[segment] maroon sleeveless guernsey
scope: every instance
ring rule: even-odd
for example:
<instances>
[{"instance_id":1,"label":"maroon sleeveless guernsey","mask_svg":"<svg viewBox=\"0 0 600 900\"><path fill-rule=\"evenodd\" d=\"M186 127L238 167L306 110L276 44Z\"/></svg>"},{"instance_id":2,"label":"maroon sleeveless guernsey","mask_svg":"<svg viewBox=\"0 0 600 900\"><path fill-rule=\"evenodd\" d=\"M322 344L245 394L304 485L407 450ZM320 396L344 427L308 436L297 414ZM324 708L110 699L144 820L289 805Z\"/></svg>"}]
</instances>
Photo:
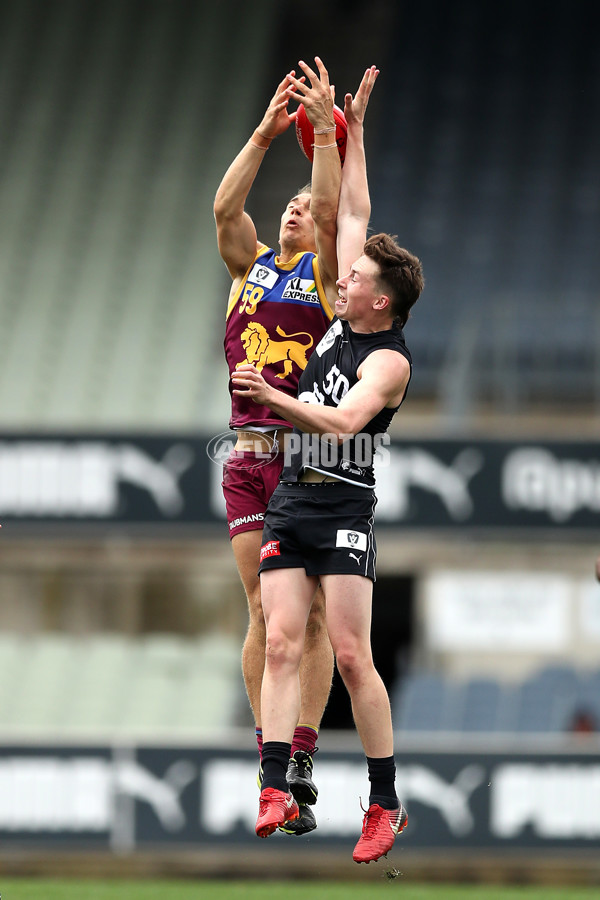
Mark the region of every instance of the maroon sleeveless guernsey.
<instances>
[{"instance_id":1,"label":"maroon sleeveless guernsey","mask_svg":"<svg viewBox=\"0 0 600 900\"><path fill-rule=\"evenodd\" d=\"M224 345L230 376L240 364L254 364L269 384L295 397L300 376L313 350L327 330L333 314L326 298L318 267L317 256L311 252L298 253L286 264L280 263L275 251L263 245L230 301L227 311ZM234 393L231 379L229 385L232 409L230 427L236 429L274 429L289 424L268 408Z\"/></svg>"}]
</instances>

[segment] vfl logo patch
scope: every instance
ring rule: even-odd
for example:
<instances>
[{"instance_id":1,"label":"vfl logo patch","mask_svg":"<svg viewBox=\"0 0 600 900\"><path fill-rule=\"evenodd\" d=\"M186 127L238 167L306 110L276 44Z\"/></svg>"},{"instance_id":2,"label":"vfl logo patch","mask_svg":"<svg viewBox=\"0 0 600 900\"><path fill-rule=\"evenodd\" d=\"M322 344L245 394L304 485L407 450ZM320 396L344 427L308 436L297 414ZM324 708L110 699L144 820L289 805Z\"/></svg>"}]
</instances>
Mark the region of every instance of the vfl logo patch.
<instances>
[{"instance_id":1,"label":"vfl logo patch","mask_svg":"<svg viewBox=\"0 0 600 900\"><path fill-rule=\"evenodd\" d=\"M298 300L315 304L321 303L319 298L314 280L310 279L304 279L297 277L289 279L282 294L282 299L287 299Z\"/></svg>"},{"instance_id":2,"label":"vfl logo patch","mask_svg":"<svg viewBox=\"0 0 600 900\"><path fill-rule=\"evenodd\" d=\"M366 551L367 547L367 536L365 533L356 531L339 529L336 536L336 547L344 547L356 550Z\"/></svg>"},{"instance_id":3,"label":"vfl logo patch","mask_svg":"<svg viewBox=\"0 0 600 900\"><path fill-rule=\"evenodd\" d=\"M277 273L258 262L253 267L248 277L248 281L262 286L270 290L276 283L278 279Z\"/></svg>"},{"instance_id":4,"label":"vfl logo patch","mask_svg":"<svg viewBox=\"0 0 600 900\"><path fill-rule=\"evenodd\" d=\"M341 321L336 319L320 341L315 350L318 356L320 357L329 349L333 346L336 337L342 333L342 325Z\"/></svg>"},{"instance_id":5,"label":"vfl logo patch","mask_svg":"<svg viewBox=\"0 0 600 900\"><path fill-rule=\"evenodd\" d=\"M280 555L280 541L270 541L261 547L260 556L260 562L269 557L276 556Z\"/></svg>"},{"instance_id":6,"label":"vfl logo patch","mask_svg":"<svg viewBox=\"0 0 600 900\"><path fill-rule=\"evenodd\" d=\"M363 470L356 466L352 464L350 460L343 458L340 462L340 468L345 472L352 474L363 476L364 474Z\"/></svg>"}]
</instances>

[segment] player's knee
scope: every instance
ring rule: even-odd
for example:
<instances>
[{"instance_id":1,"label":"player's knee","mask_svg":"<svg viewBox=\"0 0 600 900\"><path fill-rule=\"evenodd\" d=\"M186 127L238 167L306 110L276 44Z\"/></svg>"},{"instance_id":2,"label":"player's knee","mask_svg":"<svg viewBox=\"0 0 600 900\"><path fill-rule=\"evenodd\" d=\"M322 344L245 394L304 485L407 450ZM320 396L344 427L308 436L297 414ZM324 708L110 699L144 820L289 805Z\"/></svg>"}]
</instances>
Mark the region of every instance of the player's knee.
<instances>
[{"instance_id":1,"label":"player's knee","mask_svg":"<svg viewBox=\"0 0 600 900\"><path fill-rule=\"evenodd\" d=\"M276 628L271 628L267 636L265 651L266 662L273 671L289 668L299 667L302 652L302 648L298 640L294 640L281 630Z\"/></svg>"},{"instance_id":2,"label":"player's knee","mask_svg":"<svg viewBox=\"0 0 600 900\"><path fill-rule=\"evenodd\" d=\"M364 656L356 645L348 644L338 648L336 655L336 664L339 672L346 686L350 688L357 684L360 679L364 676L365 666L371 661L365 659Z\"/></svg>"}]
</instances>

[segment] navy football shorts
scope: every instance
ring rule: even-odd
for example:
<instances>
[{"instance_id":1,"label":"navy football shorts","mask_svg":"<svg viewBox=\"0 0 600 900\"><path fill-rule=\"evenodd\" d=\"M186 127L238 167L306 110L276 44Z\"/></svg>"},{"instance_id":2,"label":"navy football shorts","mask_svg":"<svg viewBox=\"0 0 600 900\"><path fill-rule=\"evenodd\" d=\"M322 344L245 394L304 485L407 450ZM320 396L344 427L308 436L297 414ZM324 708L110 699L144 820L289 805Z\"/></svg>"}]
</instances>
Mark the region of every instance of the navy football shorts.
<instances>
[{"instance_id":1,"label":"navy football shorts","mask_svg":"<svg viewBox=\"0 0 600 900\"><path fill-rule=\"evenodd\" d=\"M376 546L373 529L376 498L373 490L343 483L279 483L271 498L265 515L259 572L276 568L304 568L307 575L360 574L375 581Z\"/></svg>"}]
</instances>

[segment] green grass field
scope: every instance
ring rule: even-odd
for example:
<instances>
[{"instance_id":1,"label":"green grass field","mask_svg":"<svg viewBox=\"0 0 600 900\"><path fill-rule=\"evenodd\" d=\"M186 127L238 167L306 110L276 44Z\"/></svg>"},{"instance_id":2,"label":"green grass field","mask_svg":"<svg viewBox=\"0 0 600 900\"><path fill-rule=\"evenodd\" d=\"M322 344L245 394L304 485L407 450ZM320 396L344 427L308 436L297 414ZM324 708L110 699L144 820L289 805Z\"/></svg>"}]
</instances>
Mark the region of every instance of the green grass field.
<instances>
[{"instance_id":1,"label":"green grass field","mask_svg":"<svg viewBox=\"0 0 600 900\"><path fill-rule=\"evenodd\" d=\"M181 880L177 881L123 880L102 881L33 879L3 879L0 874L0 900L239 900L317 900L371 900L375 897L406 900L591 900L600 896L600 888L503 887L479 885L434 885L408 884L400 877L390 881L379 877L372 882L354 883L330 883L319 881L283 882Z\"/></svg>"}]
</instances>

